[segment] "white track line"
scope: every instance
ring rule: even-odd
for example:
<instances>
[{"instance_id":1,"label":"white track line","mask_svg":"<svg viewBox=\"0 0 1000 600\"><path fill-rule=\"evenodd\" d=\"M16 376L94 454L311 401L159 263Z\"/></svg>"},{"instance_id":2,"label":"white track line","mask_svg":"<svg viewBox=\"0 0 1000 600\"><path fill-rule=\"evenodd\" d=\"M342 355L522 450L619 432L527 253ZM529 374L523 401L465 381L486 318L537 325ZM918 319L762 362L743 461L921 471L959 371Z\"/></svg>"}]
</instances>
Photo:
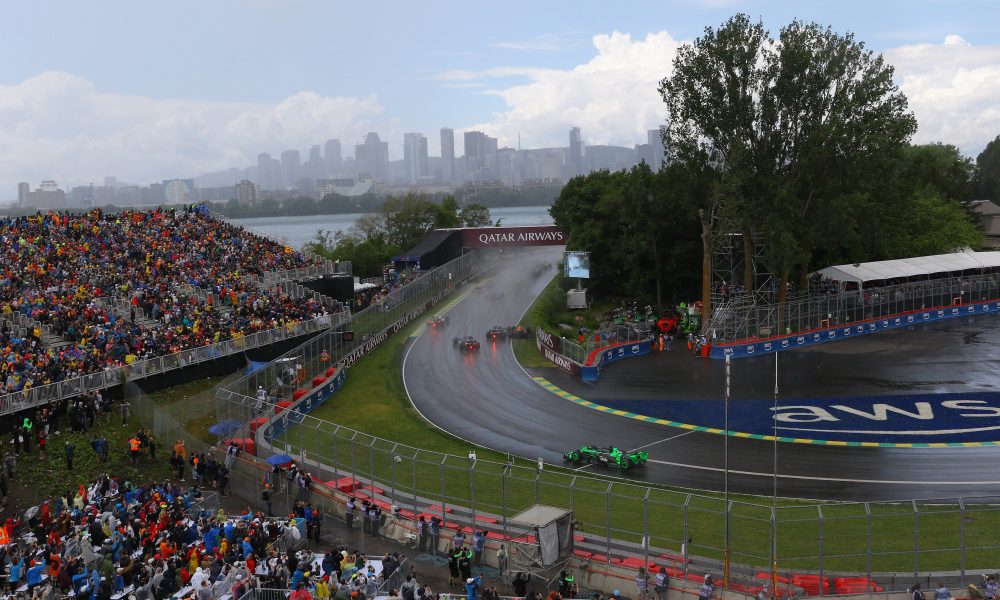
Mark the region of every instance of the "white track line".
<instances>
[{"instance_id":1,"label":"white track line","mask_svg":"<svg viewBox=\"0 0 1000 600\"><path fill-rule=\"evenodd\" d=\"M965 486L1000 485L1000 481L977 480L971 481L899 480L860 479L846 478L794 475L778 473L777 478L788 479L827 482L836 482L874 484L905 485L934 485ZM647 462L687 469L703 470L723 473L727 470L723 468L649 459ZM774 473L768 473L728 469L730 474L759 477L774 478Z\"/></svg>"}]
</instances>

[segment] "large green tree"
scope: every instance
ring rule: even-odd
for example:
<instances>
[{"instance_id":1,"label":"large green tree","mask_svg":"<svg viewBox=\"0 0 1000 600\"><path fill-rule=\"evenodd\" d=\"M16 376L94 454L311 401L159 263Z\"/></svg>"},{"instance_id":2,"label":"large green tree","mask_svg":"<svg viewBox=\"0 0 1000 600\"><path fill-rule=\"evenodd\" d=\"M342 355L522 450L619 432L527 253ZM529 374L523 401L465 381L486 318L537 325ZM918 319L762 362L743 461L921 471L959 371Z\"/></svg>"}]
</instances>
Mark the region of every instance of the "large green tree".
<instances>
[{"instance_id":1,"label":"large green tree","mask_svg":"<svg viewBox=\"0 0 1000 600\"><path fill-rule=\"evenodd\" d=\"M976 160L977 168L977 174L975 190L979 199L988 199L995 202L1000 202L1000 135L992 140L978 156Z\"/></svg>"},{"instance_id":2,"label":"large green tree","mask_svg":"<svg viewBox=\"0 0 1000 600\"><path fill-rule=\"evenodd\" d=\"M741 229L749 229L747 216L754 201L744 193L760 188L752 183L762 160L759 155L768 151L767 123L763 101L769 92L766 65L771 42L762 24L752 22L747 15L737 14L717 29L709 27L692 44L681 46L674 60L672 74L661 81L659 90L666 107L667 117L663 138L666 162L684 165L695 175L712 171L716 174L705 193L694 197L700 202L695 208L699 220L702 243L701 294L704 314L710 314L712 307L712 254L715 231L724 212L741 224Z\"/></svg>"},{"instance_id":3,"label":"large green tree","mask_svg":"<svg viewBox=\"0 0 1000 600\"><path fill-rule=\"evenodd\" d=\"M777 302L783 303L788 278L796 268L807 273L815 249L825 247L847 223L845 207L856 198L856 194L894 158L915 130L915 119L907 110L906 100L893 81L893 69L850 34L843 35L816 24L795 21L782 29L777 40L772 40L761 23L752 23L746 15L735 15L717 30L707 29L704 35L678 51L671 76L661 82L660 90L668 112L664 141L668 161L675 161L695 172L715 171L712 189L698 208L703 230L702 289L706 314L710 312L712 240L717 215L726 214L748 241L753 233L765 243L765 260L779 279Z\"/></svg>"}]
</instances>

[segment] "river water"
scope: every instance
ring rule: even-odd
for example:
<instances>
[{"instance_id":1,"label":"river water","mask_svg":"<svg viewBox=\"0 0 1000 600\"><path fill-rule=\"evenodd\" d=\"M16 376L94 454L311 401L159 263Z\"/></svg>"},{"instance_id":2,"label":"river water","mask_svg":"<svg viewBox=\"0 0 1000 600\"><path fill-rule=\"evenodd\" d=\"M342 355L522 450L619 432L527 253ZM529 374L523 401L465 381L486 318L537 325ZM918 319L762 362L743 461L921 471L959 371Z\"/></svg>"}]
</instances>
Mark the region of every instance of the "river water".
<instances>
[{"instance_id":1,"label":"river water","mask_svg":"<svg viewBox=\"0 0 1000 600\"><path fill-rule=\"evenodd\" d=\"M229 220L232 224L240 225L273 239L283 242L298 250L306 243L313 240L318 230L327 230L332 233L349 230L363 213L346 214L273 217L234 219ZM527 207L503 207L490 209L491 217L494 222L500 220L500 226L525 226L550 225L554 222L548 212L549 206L531 206Z\"/></svg>"}]
</instances>

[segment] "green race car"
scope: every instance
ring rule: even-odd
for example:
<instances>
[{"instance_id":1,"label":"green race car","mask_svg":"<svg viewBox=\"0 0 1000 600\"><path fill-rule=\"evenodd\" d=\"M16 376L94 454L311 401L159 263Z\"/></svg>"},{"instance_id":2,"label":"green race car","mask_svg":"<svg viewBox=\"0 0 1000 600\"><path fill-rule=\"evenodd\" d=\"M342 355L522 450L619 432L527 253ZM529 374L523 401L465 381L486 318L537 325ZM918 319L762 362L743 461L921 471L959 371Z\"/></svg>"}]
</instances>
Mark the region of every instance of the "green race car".
<instances>
[{"instance_id":1,"label":"green race car","mask_svg":"<svg viewBox=\"0 0 1000 600\"><path fill-rule=\"evenodd\" d=\"M578 464L583 462L617 466L623 472L629 471L632 467L644 464L648 458L648 452L640 450L628 452L615 447L600 447L587 445L568 452L564 454L564 459Z\"/></svg>"}]
</instances>

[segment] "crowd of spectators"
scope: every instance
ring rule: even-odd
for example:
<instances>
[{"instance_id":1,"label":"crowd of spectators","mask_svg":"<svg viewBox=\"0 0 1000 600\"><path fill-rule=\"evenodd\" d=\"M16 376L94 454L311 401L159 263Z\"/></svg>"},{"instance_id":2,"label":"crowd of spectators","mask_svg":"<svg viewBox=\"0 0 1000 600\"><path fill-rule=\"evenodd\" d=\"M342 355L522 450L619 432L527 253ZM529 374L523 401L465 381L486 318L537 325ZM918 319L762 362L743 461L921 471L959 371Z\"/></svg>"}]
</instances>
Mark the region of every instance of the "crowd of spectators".
<instances>
[{"instance_id":1,"label":"crowd of spectators","mask_svg":"<svg viewBox=\"0 0 1000 600\"><path fill-rule=\"evenodd\" d=\"M418 278L423 272L412 268L398 271L390 264L383 268L382 282L370 288L361 290L355 293L354 302L355 311L359 311L371 305L381 303L393 292Z\"/></svg>"},{"instance_id":2,"label":"crowd of spectators","mask_svg":"<svg viewBox=\"0 0 1000 600\"><path fill-rule=\"evenodd\" d=\"M284 540L296 538L292 529L304 530L305 509L285 519L269 519L248 509L239 515L200 508L201 492L196 486L185 488L169 481L136 483L102 474L93 484L48 500L26 512L20 520L10 518L2 525L9 543L0 549L8 573L3 592L24 597L53 598L72 596L97 600L131 597L141 600L159 599L174 596L202 600L238 598L252 586L298 587L302 581L314 587L320 583L320 565L311 554L278 551ZM343 554L354 559L344 568L346 557L338 555L335 567L325 573L351 576L357 555ZM311 580L307 577L310 570L317 574Z\"/></svg>"},{"instance_id":3,"label":"crowd of spectators","mask_svg":"<svg viewBox=\"0 0 1000 600\"><path fill-rule=\"evenodd\" d=\"M202 207L193 206L186 210L164 209L107 213L97 209L80 215L58 212L0 219L3 264L0 268L0 357L0 380L8 393L206 345L296 323L326 314L331 309L312 299L294 299L281 290L262 290L248 281L247 276L314 265L313 260L278 243L212 217ZM7 319L14 312L21 312L70 342L55 348L43 346L39 327L33 327L22 337L17 336ZM132 306L128 316L114 313L112 299L127 300ZM186 285L202 288L204 295L184 294L179 287ZM137 319L137 311L151 320Z\"/></svg>"}]
</instances>

